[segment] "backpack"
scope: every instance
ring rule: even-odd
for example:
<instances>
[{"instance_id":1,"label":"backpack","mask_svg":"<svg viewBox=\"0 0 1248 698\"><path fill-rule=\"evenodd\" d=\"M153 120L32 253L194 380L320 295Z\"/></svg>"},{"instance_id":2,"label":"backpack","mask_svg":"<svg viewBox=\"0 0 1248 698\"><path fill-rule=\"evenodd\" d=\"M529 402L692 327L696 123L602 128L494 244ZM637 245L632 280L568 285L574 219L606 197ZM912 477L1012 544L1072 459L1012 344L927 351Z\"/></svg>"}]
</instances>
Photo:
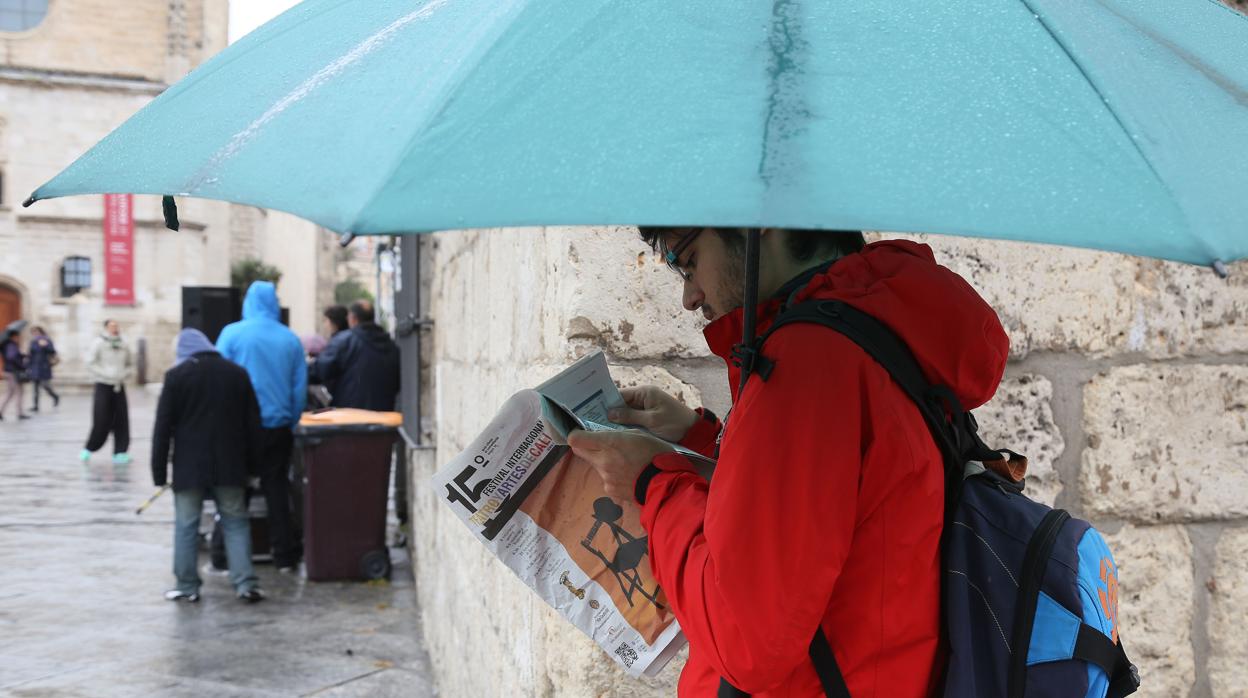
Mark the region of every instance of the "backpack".
<instances>
[{"instance_id":1,"label":"backpack","mask_svg":"<svg viewBox=\"0 0 1248 698\"><path fill-rule=\"evenodd\" d=\"M906 345L874 317L838 300L814 300L784 308L767 332L738 354L746 381L753 372L765 381L775 365L761 351L768 338L781 327L798 322L818 324L840 332L873 357L918 406L942 454L945 466L945 521L941 539L942 591L941 623L948 657L943 669L944 696L1000 696L1018 698L1043 696L1115 698L1133 693L1141 685L1137 670L1125 655L1117 621L1117 566L1104 538L1088 523L1029 499L1023 494L1026 459L1011 451L990 450L977 435L978 425L949 388L929 385ZM809 652L827 697L848 698L849 692L821 627L813 637ZM720 697L748 695L721 679Z\"/></svg>"}]
</instances>

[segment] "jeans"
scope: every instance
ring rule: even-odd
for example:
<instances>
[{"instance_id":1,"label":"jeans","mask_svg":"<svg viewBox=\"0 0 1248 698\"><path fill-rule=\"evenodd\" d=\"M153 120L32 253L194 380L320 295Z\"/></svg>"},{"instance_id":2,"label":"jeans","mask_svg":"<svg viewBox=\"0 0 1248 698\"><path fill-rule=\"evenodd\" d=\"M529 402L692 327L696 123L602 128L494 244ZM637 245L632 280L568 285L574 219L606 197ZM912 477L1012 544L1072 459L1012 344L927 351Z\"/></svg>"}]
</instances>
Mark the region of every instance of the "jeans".
<instances>
[{"instance_id":1,"label":"jeans","mask_svg":"<svg viewBox=\"0 0 1248 698\"><path fill-rule=\"evenodd\" d=\"M244 505L244 487L213 487L212 491L223 529L231 582L237 593L245 593L256 587L258 581L252 566L249 517ZM173 571L177 580L177 590L186 593L197 592L202 582L197 569L198 556L199 524L203 506L204 491L200 489L187 489L174 492L175 507L174 562Z\"/></svg>"},{"instance_id":2,"label":"jeans","mask_svg":"<svg viewBox=\"0 0 1248 698\"><path fill-rule=\"evenodd\" d=\"M22 389L17 374L13 372L5 371L3 374L3 380L5 387L5 394L2 402L0 402L0 417L11 401L15 401L18 416L23 415L22 402Z\"/></svg>"}]
</instances>

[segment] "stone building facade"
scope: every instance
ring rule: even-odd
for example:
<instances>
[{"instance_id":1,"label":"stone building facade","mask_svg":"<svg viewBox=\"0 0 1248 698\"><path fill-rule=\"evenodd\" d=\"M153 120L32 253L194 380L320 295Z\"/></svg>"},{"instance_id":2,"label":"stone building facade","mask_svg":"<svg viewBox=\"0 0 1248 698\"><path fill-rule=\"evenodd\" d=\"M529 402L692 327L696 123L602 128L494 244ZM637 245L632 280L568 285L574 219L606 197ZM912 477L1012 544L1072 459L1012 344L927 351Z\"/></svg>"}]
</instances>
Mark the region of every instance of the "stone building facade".
<instances>
[{"instance_id":1,"label":"stone building facade","mask_svg":"<svg viewBox=\"0 0 1248 698\"><path fill-rule=\"evenodd\" d=\"M1230 279L1220 280L1208 269L1100 252L942 236L915 236L934 248L938 261L962 274L996 308L1011 338L1012 357L996 399L976 412L987 440L1031 456L1030 495L1090 519L1106 533L1119 561L1122 634L1146 681L1140 696L1238 696L1248 684L1248 645L1241 630L1248 618L1248 470L1248 264L1232 265ZM722 414L730 401L721 361L708 355L700 330L701 318L680 309L678 281L628 228L546 229L451 232L433 236L428 314L434 321L425 410L436 436L436 451L412 451L413 549L426 637L441 692L450 695L493 695L504 685L514 694L540 696L672 696L681 661L676 661L655 680L635 681L618 672L609 658L543 604L474 540L427 483L432 471L468 444L511 392L534 385L593 348L603 348L621 382L663 385L691 405L704 404Z\"/></svg>"},{"instance_id":2,"label":"stone building facade","mask_svg":"<svg viewBox=\"0 0 1248 698\"><path fill-rule=\"evenodd\" d=\"M208 200L179 200L181 231L165 229L158 196L135 196L133 244L135 303L127 306L104 305L103 201L99 195L48 200L23 210L20 201L174 82L227 45L228 0L48 0L46 12L31 13L32 26L0 28L0 311L6 320L19 316L48 329L63 357L56 374L63 384L87 379L80 358L106 318L116 318L130 341L146 345L147 380L157 381L172 361L171 341L181 325L181 286L228 286L231 262L252 255L272 262L284 272L278 291L291 310L291 326L300 333L316 331L319 309L328 299L319 280L332 272L332 236L316 234L316 226L289 216ZM89 284L78 293L62 284L62 270L70 260L89 272Z\"/></svg>"}]
</instances>

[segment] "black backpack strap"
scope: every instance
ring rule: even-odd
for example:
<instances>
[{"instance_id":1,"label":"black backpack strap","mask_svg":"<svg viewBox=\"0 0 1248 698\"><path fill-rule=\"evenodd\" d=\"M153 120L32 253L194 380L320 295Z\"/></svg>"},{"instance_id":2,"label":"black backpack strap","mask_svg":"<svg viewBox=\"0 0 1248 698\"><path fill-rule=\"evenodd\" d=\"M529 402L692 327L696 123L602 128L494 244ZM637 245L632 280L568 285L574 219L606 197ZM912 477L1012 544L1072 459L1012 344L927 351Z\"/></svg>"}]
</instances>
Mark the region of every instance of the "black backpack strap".
<instances>
[{"instance_id":1,"label":"black backpack strap","mask_svg":"<svg viewBox=\"0 0 1248 698\"><path fill-rule=\"evenodd\" d=\"M961 465L967 460L995 460L1001 458L1000 454L987 447L977 435L977 425L972 415L964 410L954 393L947 387L930 385L908 347L888 328L869 314L841 301L831 300L815 300L801 303L783 310L768 330L757 341L753 352L759 356L767 339L782 327L797 323L817 324L835 330L855 343L884 368L919 409L948 465L956 462L956 467L950 467L950 483L955 491L959 489L963 474ZM776 361L764 358L769 368L774 368Z\"/></svg>"},{"instance_id":2,"label":"black backpack strap","mask_svg":"<svg viewBox=\"0 0 1248 698\"><path fill-rule=\"evenodd\" d=\"M1027 545L1019 580L1019 588L1010 647L1011 653L1009 669L1007 675L1007 698L1023 698L1026 687L1027 663L1036 610L1042 584L1055 542L1062 528L1071 517L1065 510L1054 509L1047 512L1036 527Z\"/></svg>"},{"instance_id":3,"label":"black backpack strap","mask_svg":"<svg viewBox=\"0 0 1248 698\"><path fill-rule=\"evenodd\" d=\"M1139 670L1127 657L1120 638L1116 643L1098 629L1086 624L1081 624L1072 656L1098 666L1105 671L1109 679L1107 698L1121 698L1135 692L1140 686Z\"/></svg>"},{"instance_id":4,"label":"black backpack strap","mask_svg":"<svg viewBox=\"0 0 1248 698\"><path fill-rule=\"evenodd\" d=\"M816 631L809 649L809 653L826 696L830 698L851 698L848 688L834 656L830 645L821 626Z\"/></svg>"},{"instance_id":5,"label":"black backpack strap","mask_svg":"<svg viewBox=\"0 0 1248 698\"><path fill-rule=\"evenodd\" d=\"M830 698L851 698L848 688L837 664L830 645L821 626L816 631L809 648L809 653L826 696ZM722 677L716 698L746 698L751 695L734 687Z\"/></svg>"}]
</instances>

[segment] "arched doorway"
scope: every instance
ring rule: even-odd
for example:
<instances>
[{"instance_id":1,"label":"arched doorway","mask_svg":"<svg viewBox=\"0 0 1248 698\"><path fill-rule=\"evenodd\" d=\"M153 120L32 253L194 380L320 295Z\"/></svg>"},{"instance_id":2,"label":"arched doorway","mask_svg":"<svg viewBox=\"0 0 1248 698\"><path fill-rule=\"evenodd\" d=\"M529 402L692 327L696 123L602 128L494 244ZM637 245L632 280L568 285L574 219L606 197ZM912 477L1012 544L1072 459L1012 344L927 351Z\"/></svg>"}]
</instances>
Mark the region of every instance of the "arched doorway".
<instances>
[{"instance_id":1,"label":"arched doorway","mask_svg":"<svg viewBox=\"0 0 1248 698\"><path fill-rule=\"evenodd\" d=\"M22 317L22 298L20 292L12 287L0 282L0 330L9 323Z\"/></svg>"}]
</instances>

